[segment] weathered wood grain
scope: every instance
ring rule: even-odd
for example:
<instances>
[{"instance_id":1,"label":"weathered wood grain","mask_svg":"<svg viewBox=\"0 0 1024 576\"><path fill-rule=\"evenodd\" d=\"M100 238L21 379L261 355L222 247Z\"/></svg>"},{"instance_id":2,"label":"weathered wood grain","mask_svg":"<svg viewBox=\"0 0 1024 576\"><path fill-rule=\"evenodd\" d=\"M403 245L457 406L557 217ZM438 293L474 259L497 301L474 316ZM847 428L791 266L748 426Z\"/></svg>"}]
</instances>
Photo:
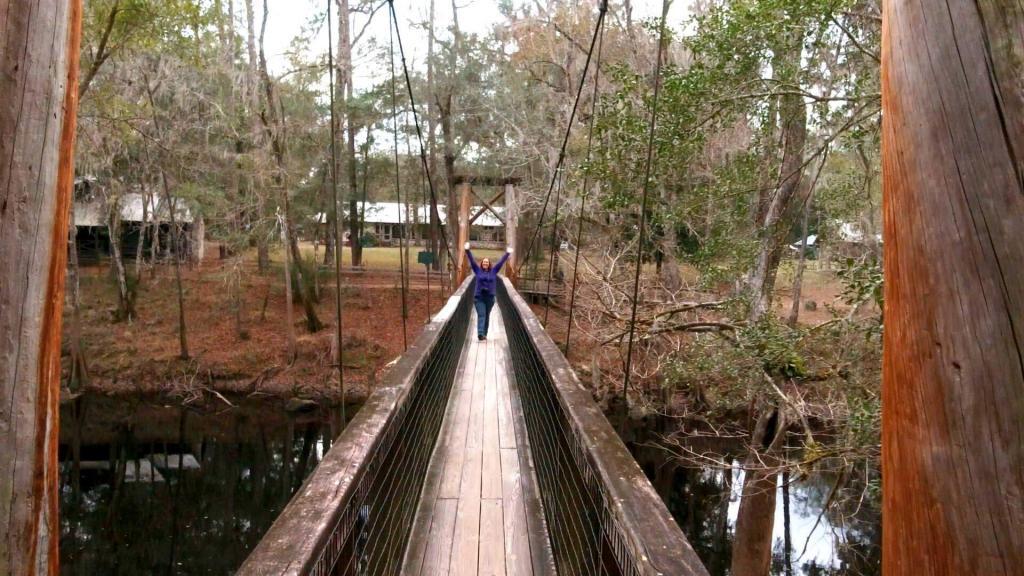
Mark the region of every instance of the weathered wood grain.
<instances>
[{"instance_id":1,"label":"weathered wood grain","mask_svg":"<svg viewBox=\"0 0 1024 576\"><path fill-rule=\"evenodd\" d=\"M528 530L519 463L519 456L516 449L501 449L501 455L503 490L503 524L506 573L512 576L528 576L533 575Z\"/></svg>"},{"instance_id":2,"label":"weathered wood grain","mask_svg":"<svg viewBox=\"0 0 1024 576\"><path fill-rule=\"evenodd\" d=\"M479 564L476 573L480 576L505 576L505 549L503 529L503 505L501 499L486 498L481 500Z\"/></svg>"},{"instance_id":3,"label":"weathered wood grain","mask_svg":"<svg viewBox=\"0 0 1024 576\"><path fill-rule=\"evenodd\" d=\"M1024 7L1020 2L954 0L894 1L883 3L883 160L886 281L883 392L883 572L888 575L1019 575L1024 566L1024 180Z\"/></svg>"},{"instance_id":4,"label":"weathered wood grain","mask_svg":"<svg viewBox=\"0 0 1024 576\"><path fill-rule=\"evenodd\" d=\"M425 540L427 547L421 572L422 576L446 576L449 572L458 501L453 499L436 499L432 513L432 521L429 531L429 537ZM406 566L410 573L415 573L415 566Z\"/></svg>"},{"instance_id":5,"label":"weathered wood grain","mask_svg":"<svg viewBox=\"0 0 1024 576\"><path fill-rule=\"evenodd\" d=\"M537 551L547 554L546 559L533 559L531 544L532 540L547 541L544 521L538 517L530 522L526 505L527 493L519 462L522 457L515 441L506 441L511 447L501 447L500 404L505 403L509 426L516 428L508 383L508 366L502 359L508 345L499 309L494 309L492 319L493 329L487 342L477 342L473 324L466 338L463 368L455 384L456 391L447 410L441 438L432 458L431 470L437 470L437 480L427 479L403 568L403 574L534 574L534 564L553 566L549 550L538 544Z\"/></svg>"},{"instance_id":6,"label":"weathered wood grain","mask_svg":"<svg viewBox=\"0 0 1024 576\"><path fill-rule=\"evenodd\" d=\"M498 344L493 337L486 342L487 356L487 366L484 383L484 398L482 414L482 474L481 497L485 498L500 499L502 495L502 489L500 447L499 438L497 368L495 353Z\"/></svg>"},{"instance_id":7,"label":"weathered wood grain","mask_svg":"<svg viewBox=\"0 0 1024 576\"><path fill-rule=\"evenodd\" d=\"M71 0L0 0L0 248L0 462L4 462L0 476L0 574L58 574L58 410L60 383L59 363L69 206L74 172L74 146L77 106L79 48L81 32L81 3Z\"/></svg>"}]
</instances>

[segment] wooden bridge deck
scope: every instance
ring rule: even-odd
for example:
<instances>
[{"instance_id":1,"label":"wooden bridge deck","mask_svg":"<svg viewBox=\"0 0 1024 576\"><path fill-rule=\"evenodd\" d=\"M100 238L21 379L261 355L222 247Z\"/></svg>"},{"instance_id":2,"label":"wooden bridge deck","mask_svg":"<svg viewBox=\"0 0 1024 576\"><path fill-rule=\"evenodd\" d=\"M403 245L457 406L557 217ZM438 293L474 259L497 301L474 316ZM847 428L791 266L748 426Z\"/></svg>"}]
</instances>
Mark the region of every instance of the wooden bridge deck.
<instances>
[{"instance_id":1,"label":"wooden bridge deck","mask_svg":"<svg viewBox=\"0 0 1024 576\"><path fill-rule=\"evenodd\" d=\"M481 343L475 335L476 317L471 318L460 365L438 443L431 460L402 573L412 575L518 575L550 574L554 571L547 531L541 511L526 434L508 363L508 343L499 307L494 307L489 338Z\"/></svg>"}]
</instances>

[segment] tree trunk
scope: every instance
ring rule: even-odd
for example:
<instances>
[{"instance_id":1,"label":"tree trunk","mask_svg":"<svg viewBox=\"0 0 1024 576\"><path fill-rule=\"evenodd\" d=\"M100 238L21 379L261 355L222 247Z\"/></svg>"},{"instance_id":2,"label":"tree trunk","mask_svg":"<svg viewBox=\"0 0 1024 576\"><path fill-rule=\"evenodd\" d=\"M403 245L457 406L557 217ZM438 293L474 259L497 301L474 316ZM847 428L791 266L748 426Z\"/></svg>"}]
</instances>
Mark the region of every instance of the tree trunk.
<instances>
[{"instance_id":1,"label":"tree trunk","mask_svg":"<svg viewBox=\"0 0 1024 576\"><path fill-rule=\"evenodd\" d=\"M181 272L181 259L183 250L180 239L181 234L177 220L177 205L171 195L167 174L162 161L158 156L158 168L164 203L167 207L171 230L170 235L177 296L178 314L179 358L185 360L190 358L187 341L187 330L185 310L183 282ZM163 143L164 139L164 131L155 104L155 98L154 89L147 76L145 82L147 97L150 107L151 117L157 140ZM147 158L149 158L148 144L145 149Z\"/></svg>"},{"instance_id":2,"label":"tree trunk","mask_svg":"<svg viewBox=\"0 0 1024 576\"><path fill-rule=\"evenodd\" d=\"M436 19L435 6L435 0L430 0L429 13L428 43L427 60L427 81L428 87L427 112L429 171L432 177L436 180L437 170L436 142L437 118L437 95L435 81L435 23ZM440 257L439 235L441 223L436 217L433 211L428 209L430 222L428 250L435 255L433 266L433 270L442 270L442 264Z\"/></svg>"},{"instance_id":3,"label":"tree trunk","mask_svg":"<svg viewBox=\"0 0 1024 576\"><path fill-rule=\"evenodd\" d=\"M765 576L769 574L772 552L772 534L776 501L778 471L766 466L774 459L772 455L781 445L785 430L784 415L780 409L768 408L759 417L752 439L755 448L760 454L751 453L747 460L740 504L737 516L732 558L731 575L736 576Z\"/></svg>"},{"instance_id":4,"label":"tree trunk","mask_svg":"<svg viewBox=\"0 0 1024 576\"><path fill-rule=\"evenodd\" d=\"M189 258L191 263L200 266L205 257L205 220L202 213L197 212L194 217L193 225L190 232L190 243Z\"/></svg>"},{"instance_id":5,"label":"tree trunk","mask_svg":"<svg viewBox=\"0 0 1024 576\"><path fill-rule=\"evenodd\" d=\"M291 261L289 247L289 239L290 233L288 229L287 219L279 215L279 224L281 228L281 239L283 247L284 261L284 271L286 302L285 310L286 314L286 325L288 340L288 360L290 364L295 361L297 354L297 348L293 314L293 299L291 273Z\"/></svg>"},{"instance_id":6,"label":"tree trunk","mask_svg":"<svg viewBox=\"0 0 1024 576\"><path fill-rule=\"evenodd\" d=\"M330 267L334 267L334 255L335 243L334 234L330 231L334 231L334 221L333 210L328 213L326 224L328 232L326 233L324 242L325 250L323 260L322 259L323 266Z\"/></svg>"},{"instance_id":7,"label":"tree trunk","mask_svg":"<svg viewBox=\"0 0 1024 576\"><path fill-rule=\"evenodd\" d=\"M257 241L257 257L258 271L260 274L264 274L268 271L270 263L269 250L269 244L267 240L261 237Z\"/></svg>"},{"instance_id":8,"label":"tree trunk","mask_svg":"<svg viewBox=\"0 0 1024 576\"><path fill-rule=\"evenodd\" d=\"M184 302L183 283L181 273L181 253L180 232L177 225L175 212L178 207L172 202L166 176L161 168L161 180L164 192L164 197L169 209L169 219L171 224L173 257L178 308L179 358L186 360L190 358L187 343L187 331Z\"/></svg>"},{"instance_id":9,"label":"tree trunk","mask_svg":"<svg viewBox=\"0 0 1024 576\"><path fill-rule=\"evenodd\" d=\"M319 319L315 307L316 301L311 284L304 281L302 266L303 260L294 229L286 211L285 219L288 221L289 239L289 246L292 256L293 266L300 292L300 300L303 306L306 317L308 331L312 333L319 331L323 328L323 324Z\"/></svg>"},{"instance_id":10,"label":"tree trunk","mask_svg":"<svg viewBox=\"0 0 1024 576\"><path fill-rule=\"evenodd\" d=\"M807 111L803 96L797 93L780 96L779 112L782 124L783 154L777 186L760 222L760 244L749 280L749 288L751 300L750 321L756 321L771 309L775 281L785 239L786 229L785 223L792 199L797 196L803 174L804 152L807 136ZM786 56L782 61L797 68L779 73L780 77L791 82L799 82L799 66L804 36L802 27L795 27L790 31L791 37L787 39L785 51Z\"/></svg>"},{"instance_id":11,"label":"tree trunk","mask_svg":"<svg viewBox=\"0 0 1024 576\"><path fill-rule=\"evenodd\" d=\"M160 238L161 218L155 193L149 193L149 203L153 210L153 222L151 226L150 269L151 277L155 277L156 271L156 264L158 261L160 249Z\"/></svg>"},{"instance_id":12,"label":"tree trunk","mask_svg":"<svg viewBox=\"0 0 1024 576\"><path fill-rule=\"evenodd\" d=\"M68 381L68 387L70 391L77 392L87 384L89 378L86 358L81 349L81 310L80 287L80 273L77 244L77 227L75 226L74 199L69 204L69 216L68 253L69 257L68 276L68 282L70 289L68 297L72 309L70 331L70 369Z\"/></svg>"},{"instance_id":13,"label":"tree trunk","mask_svg":"<svg viewBox=\"0 0 1024 576\"><path fill-rule=\"evenodd\" d=\"M289 197L285 179L286 169L285 161L286 145L282 120L275 105L274 84L268 73L264 47L264 34L269 14L267 0L263 1L263 17L259 47L260 72L264 90L264 113L260 116L268 133L272 151L276 164L274 180L281 193L285 231L283 247L286 253L286 267L290 267L287 263L287 252L291 250L293 266L307 319L307 325L310 332L317 332L323 327L317 316L313 296L303 279L301 267L302 258L298 245L295 229L292 222ZM285 273L290 276L291 272L287 269ZM287 290L291 290L290 283Z\"/></svg>"},{"instance_id":14,"label":"tree trunk","mask_svg":"<svg viewBox=\"0 0 1024 576\"><path fill-rule=\"evenodd\" d=\"M663 257L660 274L662 282L665 288L671 292L678 292L682 287L682 278L677 255L678 249L677 233L674 222L670 219L666 223L661 245Z\"/></svg>"},{"instance_id":15,"label":"tree trunk","mask_svg":"<svg viewBox=\"0 0 1024 576\"><path fill-rule=\"evenodd\" d=\"M144 258L144 246L146 229L149 218L149 195L144 192L142 195L143 210L141 223L139 224L138 235L138 242L136 247L134 276L137 283L141 281L142 266L142 262Z\"/></svg>"},{"instance_id":16,"label":"tree trunk","mask_svg":"<svg viewBox=\"0 0 1024 576\"><path fill-rule=\"evenodd\" d=\"M4 471L0 476L0 574L59 574L58 538L59 474L57 452L60 379L60 346L70 206L73 185L81 11L80 2L8 0L0 11L0 67L0 92L5 100L0 107L0 242L0 359L0 456Z\"/></svg>"},{"instance_id":17,"label":"tree trunk","mask_svg":"<svg viewBox=\"0 0 1024 576\"><path fill-rule=\"evenodd\" d=\"M798 323L802 294L802 281L806 266L807 241L808 235L809 214L812 202L814 190L812 188L802 210L801 225L801 239L796 270L793 282L792 291L792 304L787 321L787 325L794 328Z\"/></svg>"},{"instance_id":18,"label":"tree trunk","mask_svg":"<svg viewBox=\"0 0 1024 576\"><path fill-rule=\"evenodd\" d=\"M348 184L349 212L348 218L352 268L362 266L362 249L359 225L358 186L355 138L357 130L354 122L352 102L354 97L352 59L352 47L349 0L336 0L338 11L338 37L337 64L338 90L341 97L345 137L345 180Z\"/></svg>"},{"instance_id":19,"label":"tree trunk","mask_svg":"<svg viewBox=\"0 0 1024 576\"><path fill-rule=\"evenodd\" d=\"M443 156L448 195L447 206L447 214L448 238L456 238L458 231L458 223L454 216L458 201L456 193L455 172L455 165L457 157L453 120L457 103L456 82L458 75L458 58L461 48L461 32L458 19L458 4L452 0L452 45L449 52L448 81L446 88L445 101L439 108L444 151ZM454 250L461 250L461 247L455 247ZM455 266L454 261L450 265Z\"/></svg>"},{"instance_id":20,"label":"tree trunk","mask_svg":"<svg viewBox=\"0 0 1024 576\"><path fill-rule=\"evenodd\" d=\"M111 259L111 265L118 291L118 307L117 316L118 320L132 321L135 315L133 298L129 291L121 249L121 218L120 195L115 195L112 201L112 205L108 206L108 231L110 239Z\"/></svg>"},{"instance_id":21,"label":"tree trunk","mask_svg":"<svg viewBox=\"0 0 1024 576\"><path fill-rule=\"evenodd\" d=\"M790 483L792 479L790 472L786 470L782 472L782 483L781 488L783 500L783 528L784 532L783 541L783 568L785 576L793 576L792 553L793 546L792 541L791 516L790 505Z\"/></svg>"},{"instance_id":22,"label":"tree trunk","mask_svg":"<svg viewBox=\"0 0 1024 576\"><path fill-rule=\"evenodd\" d=\"M883 510L883 572L887 575L1019 575L1024 562L1024 309L1024 98L1019 86L1024 74L1024 10L1019 3L927 0L920 3L884 2L882 65L885 307L882 432Z\"/></svg>"}]
</instances>

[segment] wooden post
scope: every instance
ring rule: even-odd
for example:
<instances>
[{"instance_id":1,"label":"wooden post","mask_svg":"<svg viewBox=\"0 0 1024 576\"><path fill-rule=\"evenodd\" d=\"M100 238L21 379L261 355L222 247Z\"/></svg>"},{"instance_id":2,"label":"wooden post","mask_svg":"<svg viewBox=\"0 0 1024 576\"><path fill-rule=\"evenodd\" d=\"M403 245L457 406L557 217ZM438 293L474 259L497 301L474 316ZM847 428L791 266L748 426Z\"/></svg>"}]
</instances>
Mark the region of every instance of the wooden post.
<instances>
[{"instance_id":1,"label":"wooden post","mask_svg":"<svg viewBox=\"0 0 1024 576\"><path fill-rule=\"evenodd\" d=\"M81 30L81 2L77 0L7 0L0 4L0 155L0 345L0 501L0 574L58 574L59 527L58 426L60 386L60 350L70 204L73 186L79 50Z\"/></svg>"},{"instance_id":2,"label":"wooden post","mask_svg":"<svg viewBox=\"0 0 1024 576\"><path fill-rule=\"evenodd\" d=\"M515 188L515 184L511 182L504 183L506 211L505 209L506 241L506 245L513 248L514 252L510 256L506 265L506 276L516 285L518 277L519 252L517 231L518 217L518 203Z\"/></svg>"},{"instance_id":3,"label":"wooden post","mask_svg":"<svg viewBox=\"0 0 1024 576\"><path fill-rule=\"evenodd\" d=\"M1024 563L1024 178L1024 95L1019 87L1024 74L1024 11L1018 3L963 0L884 1L882 61L885 299L883 386L883 574L890 575L1019 575Z\"/></svg>"},{"instance_id":4,"label":"wooden post","mask_svg":"<svg viewBox=\"0 0 1024 576\"><path fill-rule=\"evenodd\" d=\"M468 273L468 264L464 250L464 244L469 241L470 237L469 233L470 229L469 221L471 204L471 185L467 180L457 185L460 200L458 222L457 269L456 285L460 285L466 277Z\"/></svg>"}]
</instances>

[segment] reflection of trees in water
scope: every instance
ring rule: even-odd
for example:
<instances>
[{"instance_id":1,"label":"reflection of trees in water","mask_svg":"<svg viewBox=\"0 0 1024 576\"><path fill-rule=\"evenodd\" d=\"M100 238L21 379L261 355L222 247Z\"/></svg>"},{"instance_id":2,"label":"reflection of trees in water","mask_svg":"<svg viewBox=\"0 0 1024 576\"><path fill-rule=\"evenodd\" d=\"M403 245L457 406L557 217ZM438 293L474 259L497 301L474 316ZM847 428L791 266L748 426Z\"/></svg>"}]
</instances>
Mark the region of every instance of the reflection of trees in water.
<instances>
[{"instance_id":1,"label":"reflection of trees in water","mask_svg":"<svg viewBox=\"0 0 1024 576\"><path fill-rule=\"evenodd\" d=\"M820 565L805 552L806 531L790 534L788 547L785 525L777 527L772 539L771 574L780 576L797 575L868 576L880 574L880 555L881 533L880 504L877 491L878 470L865 471L865 464L860 460L846 473L840 473L841 465L825 462L820 471L779 479L779 490L770 495L780 494L781 518L788 525L787 519L810 518L812 523L822 515L813 536L828 534L835 548L834 565ZM694 467L677 459L661 448L647 444L630 448L712 575L729 575L736 528L735 519L745 475L738 468ZM715 445L713 454L717 460L737 465L736 456L743 453L743 448L737 445L731 452L727 446ZM792 570L787 571L787 550Z\"/></svg>"},{"instance_id":2,"label":"reflection of trees in water","mask_svg":"<svg viewBox=\"0 0 1024 576\"><path fill-rule=\"evenodd\" d=\"M61 536L62 573L67 574L99 574L182 573L233 574L308 474L316 467L328 441L329 428L316 419L289 419L291 426L281 425L281 417L266 419L251 413L234 411L218 415L201 415L178 410L180 425L158 431L135 419L117 426L116 435L107 428L101 436L107 444L90 443L89 435L81 438L83 468L76 474L70 445L62 449ZM153 455L193 454L200 465L196 471L164 466L150 469L146 465L134 471L150 473L134 478L130 471ZM72 487L80 482L78 494Z\"/></svg>"}]
</instances>

